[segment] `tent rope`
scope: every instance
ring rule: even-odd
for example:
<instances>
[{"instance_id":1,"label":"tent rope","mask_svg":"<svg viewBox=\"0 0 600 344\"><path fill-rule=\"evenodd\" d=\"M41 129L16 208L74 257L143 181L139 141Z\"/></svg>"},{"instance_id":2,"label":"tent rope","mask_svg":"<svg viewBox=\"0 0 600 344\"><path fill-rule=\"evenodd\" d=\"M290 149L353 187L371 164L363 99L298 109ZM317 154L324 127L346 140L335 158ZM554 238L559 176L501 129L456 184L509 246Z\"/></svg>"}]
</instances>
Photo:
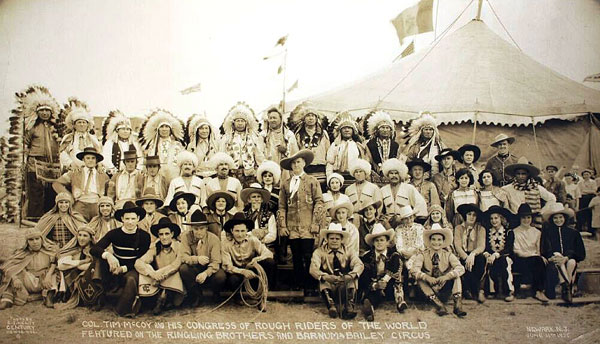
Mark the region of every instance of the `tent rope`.
<instances>
[{"instance_id":1,"label":"tent rope","mask_svg":"<svg viewBox=\"0 0 600 344\"><path fill-rule=\"evenodd\" d=\"M409 71L390 91L386 93L386 95L379 99L377 103L374 108L377 109L386 98L413 72L430 53L434 50L438 43L442 41L442 40L446 34L450 29L458 20L470 6L475 0L471 0L467 6L463 10L447 28L443 31L438 40L434 42L434 43L431 47L421 58Z\"/></svg>"},{"instance_id":2,"label":"tent rope","mask_svg":"<svg viewBox=\"0 0 600 344\"><path fill-rule=\"evenodd\" d=\"M535 126L536 125L534 117L531 117L532 123L533 132L534 140L536 147L538 159L538 166L542 167L543 165L543 163L541 153L538 142L537 137Z\"/></svg>"},{"instance_id":3,"label":"tent rope","mask_svg":"<svg viewBox=\"0 0 600 344\"><path fill-rule=\"evenodd\" d=\"M492 11L492 12L502 27L509 37L513 43L518 49L518 50L522 52L522 50L520 47L509 32L506 28L502 21L500 19L489 0L486 0Z\"/></svg>"}]
</instances>

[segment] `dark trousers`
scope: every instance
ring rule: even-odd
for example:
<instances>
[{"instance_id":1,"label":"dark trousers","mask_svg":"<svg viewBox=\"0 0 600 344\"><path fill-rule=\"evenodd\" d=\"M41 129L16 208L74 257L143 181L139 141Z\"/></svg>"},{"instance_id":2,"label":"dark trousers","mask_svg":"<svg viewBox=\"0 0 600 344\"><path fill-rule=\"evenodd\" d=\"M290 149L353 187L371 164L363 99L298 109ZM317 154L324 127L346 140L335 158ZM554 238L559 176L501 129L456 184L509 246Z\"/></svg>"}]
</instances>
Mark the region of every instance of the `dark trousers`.
<instances>
[{"instance_id":1,"label":"dark trousers","mask_svg":"<svg viewBox=\"0 0 600 344\"><path fill-rule=\"evenodd\" d=\"M113 275L110 271L108 263L103 259L99 259L99 264L98 264L101 281L101 283L105 291L110 291L118 288L118 296L117 303L115 307L116 314L123 316L132 313L132 307L138 292L138 286L139 276L137 271L133 268L124 274L117 275Z\"/></svg>"},{"instance_id":2,"label":"dark trousers","mask_svg":"<svg viewBox=\"0 0 600 344\"><path fill-rule=\"evenodd\" d=\"M506 296L510 292L514 292L514 289L512 273L512 261L508 262L509 256L502 256L494 260L493 264L488 265L488 274L494 284L495 291L498 292L500 289Z\"/></svg>"},{"instance_id":3,"label":"dark trousers","mask_svg":"<svg viewBox=\"0 0 600 344\"><path fill-rule=\"evenodd\" d=\"M481 283L485 270L486 264L486 260L482 253L475 256L474 263L471 272L465 269L465 273L462 278L463 278L463 290L467 290L471 293L474 298L478 295L480 289ZM461 263L465 266L465 261L461 259Z\"/></svg>"},{"instance_id":4,"label":"dark trousers","mask_svg":"<svg viewBox=\"0 0 600 344\"><path fill-rule=\"evenodd\" d=\"M293 268L295 280L295 285L304 289L309 289L314 286L314 279L309 275L309 271L314 245L314 239L291 239L289 242L291 247L292 255Z\"/></svg>"},{"instance_id":5,"label":"dark trousers","mask_svg":"<svg viewBox=\"0 0 600 344\"><path fill-rule=\"evenodd\" d=\"M551 299L556 299L556 286L560 283L559 274L560 274L559 269L557 265L551 262L546 265L546 269L545 292L546 296Z\"/></svg>"},{"instance_id":6,"label":"dark trousers","mask_svg":"<svg viewBox=\"0 0 600 344\"><path fill-rule=\"evenodd\" d=\"M274 283L272 276L273 276L276 266L275 262L272 258L268 258L263 260L258 263L264 269L268 279L269 289L270 291L272 283ZM234 273L230 273L226 272L226 283L228 288L235 291L244 280L244 276L240 274ZM251 282L253 285L255 287L258 280L254 278Z\"/></svg>"},{"instance_id":7,"label":"dark trousers","mask_svg":"<svg viewBox=\"0 0 600 344\"><path fill-rule=\"evenodd\" d=\"M49 183L45 185L37 179L35 172L26 172L26 195L28 203L26 215L27 218L38 218L51 209L55 204L56 193Z\"/></svg>"},{"instance_id":8,"label":"dark trousers","mask_svg":"<svg viewBox=\"0 0 600 344\"><path fill-rule=\"evenodd\" d=\"M592 214L591 209L587 209L577 213L577 230L580 231L586 230L590 232L592 231L591 222L592 218ZM587 208L592 199L595 195L591 194L581 195L581 197L579 200L579 209Z\"/></svg>"},{"instance_id":9,"label":"dark trousers","mask_svg":"<svg viewBox=\"0 0 600 344\"><path fill-rule=\"evenodd\" d=\"M211 290L216 296L222 289L226 280L226 275L223 269L219 269L204 281L203 285L196 282L196 276L206 270L207 266L203 266L198 264L193 265L183 264L179 267L179 272L190 299L193 299L198 296L200 290Z\"/></svg>"},{"instance_id":10,"label":"dark trousers","mask_svg":"<svg viewBox=\"0 0 600 344\"><path fill-rule=\"evenodd\" d=\"M544 290L545 284L546 267L544 262L541 256L535 256L526 258L516 257L514 258L513 271L521 274L521 281L526 280L531 280L533 288L537 291L541 291Z\"/></svg>"}]
</instances>

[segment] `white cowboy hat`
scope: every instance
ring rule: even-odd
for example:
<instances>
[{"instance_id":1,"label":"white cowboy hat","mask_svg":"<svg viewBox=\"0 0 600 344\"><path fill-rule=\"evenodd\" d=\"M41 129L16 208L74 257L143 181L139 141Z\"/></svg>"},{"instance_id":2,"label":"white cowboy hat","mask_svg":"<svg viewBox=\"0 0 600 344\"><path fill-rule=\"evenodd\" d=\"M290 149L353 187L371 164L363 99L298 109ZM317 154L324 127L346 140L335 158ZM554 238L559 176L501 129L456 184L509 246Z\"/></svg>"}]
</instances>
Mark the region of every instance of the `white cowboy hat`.
<instances>
[{"instance_id":1,"label":"white cowboy hat","mask_svg":"<svg viewBox=\"0 0 600 344\"><path fill-rule=\"evenodd\" d=\"M352 203L347 200L342 199L338 199L340 200L335 201L331 208L329 210L330 216L335 219L335 214L338 209L342 208L346 208L348 211L348 216L350 216L353 212L353 207Z\"/></svg>"},{"instance_id":2,"label":"white cowboy hat","mask_svg":"<svg viewBox=\"0 0 600 344\"><path fill-rule=\"evenodd\" d=\"M431 236L435 234L439 234L443 235L444 239L443 243L442 248L445 248L451 246L453 241L453 235L451 230L446 228L442 228L439 224L433 224L431 229L423 231L424 247L430 247L430 240Z\"/></svg>"},{"instance_id":3,"label":"white cowboy hat","mask_svg":"<svg viewBox=\"0 0 600 344\"><path fill-rule=\"evenodd\" d=\"M327 229L325 229L321 230L320 235L321 239L326 239L329 234L340 234L342 237L342 243L346 243L348 239L349 235L349 233L345 230L344 229L341 224L333 222L331 223L330 223Z\"/></svg>"},{"instance_id":4,"label":"white cowboy hat","mask_svg":"<svg viewBox=\"0 0 600 344\"><path fill-rule=\"evenodd\" d=\"M574 215L571 209L565 208L563 204L558 202L553 202L545 205L542 211L542 217L545 222L548 222L554 215L559 214L564 214L566 221Z\"/></svg>"},{"instance_id":5,"label":"white cowboy hat","mask_svg":"<svg viewBox=\"0 0 600 344\"><path fill-rule=\"evenodd\" d=\"M376 223L373 227L372 231L371 233L366 235L365 237L365 241L369 246L373 246L373 243L374 239L380 236L387 236L389 241L393 239L395 235L395 230L391 229L386 230L384 226L380 223Z\"/></svg>"}]
</instances>

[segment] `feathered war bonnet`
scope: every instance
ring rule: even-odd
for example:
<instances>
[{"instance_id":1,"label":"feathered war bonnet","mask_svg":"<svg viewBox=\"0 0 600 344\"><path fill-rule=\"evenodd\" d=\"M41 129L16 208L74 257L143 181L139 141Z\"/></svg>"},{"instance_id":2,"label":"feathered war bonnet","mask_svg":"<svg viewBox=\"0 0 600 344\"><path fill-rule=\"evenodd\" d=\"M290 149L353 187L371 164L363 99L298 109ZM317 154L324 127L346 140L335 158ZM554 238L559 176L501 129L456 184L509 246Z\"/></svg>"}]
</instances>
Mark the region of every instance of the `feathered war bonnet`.
<instances>
[{"instance_id":1,"label":"feathered war bonnet","mask_svg":"<svg viewBox=\"0 0 600 344\"><path fill-rule=\"evenodd\" d=\"M422 129L428 127L432 128L434 131L433 140L438 141L439 139L438 122L434 116L429 112L420 112L417 119L413 120L408 130L408 137L410 137L408 144L410 146L416 143L420 139L421 135Z\"/></svg>"},{"instance_id":2,"label":"feathered war bonnet","mask_svg":"<svg viewBox=\"0 0 600 344\"><path fill-rule=\"evenodd\" d=\"M215 129L208 120L205 114L194 114L188 118L186 125L186 129L185 133L187 137L185 139L186 142L189 142L189 146L191 149L195 149L197 144L197 131L200 127L204 125L208 125L210 129L208 140L210 144L214 144L216 139Z\"/></svg>"},{"instance_id":3,"label":"feathered war bonnet","mask_svg":"<svg viewBox=\"0 0 600 344\"><path fill-rule=\"evenodd\" d=\"M117 131L121 128L132 128L130 119L126 116L119 110L110 111L108 115L104 121L102 127L102 141L103 145L109 139L115 142L118 140L118 135Z\"/></svg>"},{"instance_id":4,"label":"feathered war bonnet","mask_svg":"<svg viewBox=\"0 0 600 344\"><path fill-rule=\"evenodd\" d=\"M175 139L183 144L184 144L184 125L183 121L177 118L169 112L163 109L154 109L147 117L141 127L139 136L142 147L147 150L152 145L150 144L155 143L158 136L158 128L165 124L171 128L171 132Z\"/></svg>"},{"instance_id":5,"label":"feathered war bonnet","mask_svg":"<svg viewBox=\"0 0 600 344\"><path fill-rule=\"evenodd\" d=\"M327 129L327 118L323 114L319 112L314 108L313 104L307 101L304 101L296 106L291 112L288 118L287 122L288 128L294 132L296 132L301 128L305 118L308 114L312 114L316 116L317 120L317 127L323 129Z\"/></svg>"},{"instance_id":6,"label":"feathered war bonnet","mask_svg":"<svg viewBox=\"0 0 600 344\"><path fill-rule=\"evenodd\" d=\"M244 119L246 122L246 132L254 135L258 134L258 121L256 117L254 112L247 103L243 102L237 102L228 112L221 127L224 134L229 136L233 134L234 130L234 119Z\"/></svg>"},{"instance_id":7,"label":"feathered war bonnet","mask_svg":"<svg viewBox=\"0 0 600 344\"><path fill-rule=\"evenodd\" d=\"M87 132L93 133L94 126L92 117L89 109L87 103L84 102L74 97L70 97L64 107L63 111L65 115L65 124L68 132L73 132L75 122L82 119L86 121L88 124Z\"/></svg>"},{"instance_id":8,"label":"feathered war bonnet","mask_svg":"<svg viewBox=\"0 0 600 344\"><path fill-rule=\"evenodd\" d=\"M358 129L358 125L356 121L351 114L347 111L343 111L338 113L335 118L332 122L329 129L330 133L329 134L335 138L341 137L341 129L344 127L351 127L353 130L353 139L360 139L360 133Z\"/></svg>"},{"instance_id":9,"label":"feathered war bonnet","mask_svg":"<svg viewBox=\"0 0 600 344\"><path fill-rule=\"evenodd\" d=\"M12 113L23 116L25 121L25 131L31 130L35 124L38 118L37 111L44 109L50 110L52 113L49 121L56 127L59 119L60 107L57 101L51 95L46 87L36 85L28 87L25 91L16 94L18 106Z\"/></svg>"},{"instance_id":10,"label":"feathered war bonnet","mask_svg":"<svg viewBox=\"0 0 600 344\"><path fill-rule=\"evenodd\" d=\"M391 118L390 114L384 111L379 110L372 113L368 115L368 118L366 118L367 129L366 132L370 137L375 137L380 126L387 125L392 129L392 133L394 133L394 123Z\"/></svg>"}]
</instances>

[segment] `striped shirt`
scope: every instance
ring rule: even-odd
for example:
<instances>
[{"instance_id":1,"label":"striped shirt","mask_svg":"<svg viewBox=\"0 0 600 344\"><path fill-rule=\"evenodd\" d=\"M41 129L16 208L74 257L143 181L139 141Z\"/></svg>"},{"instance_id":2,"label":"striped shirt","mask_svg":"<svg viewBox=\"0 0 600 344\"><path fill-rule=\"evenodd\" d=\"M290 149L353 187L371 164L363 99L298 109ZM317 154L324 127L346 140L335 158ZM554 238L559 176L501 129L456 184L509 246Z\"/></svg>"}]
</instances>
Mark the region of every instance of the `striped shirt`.
<instances>
[{"instance_id":1,"label":"striped shirt","mask_svg":"<svg viewBox=\"0 0 600 344\"><path fill-rule=\"evenodd\" d=\"M113 250L113 254L119 261L120 265L127 267L128 271L132 271L136 259L140 258L148 251L150 243L150 235L146 232L136 228L137 233L131 234L125 233L120 227L110 231L95 245L91 248L90 253L95 257L100 258L108 246L112 244Z\"/></svg>"}]
</instances>

